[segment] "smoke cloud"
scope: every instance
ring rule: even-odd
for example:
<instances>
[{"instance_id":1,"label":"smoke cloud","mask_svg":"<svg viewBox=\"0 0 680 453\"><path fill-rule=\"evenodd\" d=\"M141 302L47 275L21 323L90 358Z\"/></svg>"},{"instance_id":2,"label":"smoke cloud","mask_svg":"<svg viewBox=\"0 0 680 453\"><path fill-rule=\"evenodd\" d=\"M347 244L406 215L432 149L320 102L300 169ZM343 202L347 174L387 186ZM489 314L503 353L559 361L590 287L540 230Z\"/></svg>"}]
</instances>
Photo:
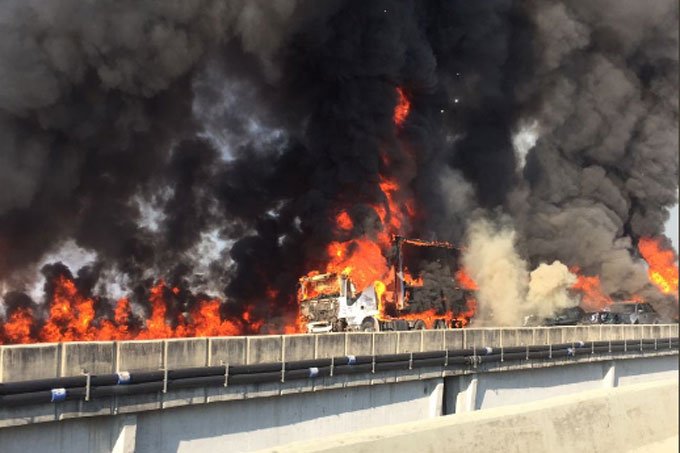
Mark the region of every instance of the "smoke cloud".
<instances>
[{"instance_id":1,"label":"smoke cloud","mask_svg":"<svg viewBox=\"0 0 680 453\"><path fill-rule=\"evenodd\" d=\"M570 304L563 291L570 280L563 267L579 266L584 273L601 276L604 290L657 297L635 248L640 237L661 235L668 208L678 202L678 4L672 0L524 1L389 1L233 0L143 1L9 0L0 9L0 282L15 302L36 283L36 269L68 243L93 255L88 291L132 292L140 302L149 283L163 276L169 284L223 296L225 312L238 312L248 304L255 319L292 318L297 277L326 264L328 243L362 237L376 239L381 221L374 208L389 203L379 185L385 176L400 186L394 204L415 206L415 213L403 222L408 236L468 243L463 263L479 284L481 318L515 326L526 311L546 312ZM455 270L443 264L429 268L429 293L459 297L442 276ZM395 89L400 86L412 105L405 123L396 128L392 116L398 97ZM333 220L340 210L348 212L353 228L340 231ZM488 221L468 223L478 209L491 219L502 213L502 228Z\"/></svg>"},{"instance_id":2,"label":"smoke cloud","mask_svg":"<svg viewBox=\"0 0 680 453\"><path fill-rule=\"evenodd\" d=\"M479 287L477 294L479 308L477 321L484 324L507 326L514 326L521 325L524 317L527 290L529 283L529 275L526 261L519 256L515 247L516 241L516 232L508 227L498 228L489 221L483 219L472 222L468 228L468 238L466 242L466 250L462 258L463 265Z\"/></svg>"},{"instance_id":3,"label":"smoke cloud","mask_svg":"<svg viewBox=\"0 0 680 453\"><path fill-rule=\"evenodd\" d=\"M631 251L639 237L659 234L668 216L668 208L677 203L678 145L677 121L678 54L678 2L662 1L649 6L632 1L562 2L536 2L530 14L535 30L536 68L521 91L537 109L529 114L538 124L538 140L527 156L523 184L510 197L510 206L526 244L528 257L533 265L557 259L569 265L580 265L585 273L601 275L603 284L608 293L620 290L630 293L645 291L648 285L645 268Z\"/></svg>"},{"instance_id":4,"label":"smoke cloud","mask_svg":"<svg viewBox=\"0 0 680 453\"><path fill-rule=\"evenodd\" d=\"M558 261L555 261L551 264L542 263L537 268L530 272L530 279L529 288L526 298L526 307L525 311L530 315L535 315L541 318L548 318L557 313L559 310L579 305L579 300L568 292L576 281L576 276L570 272L566 266Z\"/></svg>"}]
</instances>

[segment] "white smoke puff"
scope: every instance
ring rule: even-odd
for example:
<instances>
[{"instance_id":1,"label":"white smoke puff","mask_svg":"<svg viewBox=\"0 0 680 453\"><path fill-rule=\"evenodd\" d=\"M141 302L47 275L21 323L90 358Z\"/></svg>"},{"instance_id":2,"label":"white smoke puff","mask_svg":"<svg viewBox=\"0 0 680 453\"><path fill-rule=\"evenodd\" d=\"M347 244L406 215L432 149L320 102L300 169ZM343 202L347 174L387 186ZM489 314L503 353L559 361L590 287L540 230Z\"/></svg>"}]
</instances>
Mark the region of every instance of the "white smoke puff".
<instances>
[{"instance_id":1,"label":"white smoke puff","mask_svg":"<svg viewBox=\"0 0 680 453\"><path fill-rule=\"evenodd\" d=\"M109 297L113 300L117 300L121 298L129 296L133 290L129 276L116 267L115 266L108 269L104 269L99 277L96 289L96 294L105 295Z\"/></svg>"},{"instance_id":2,"label":"white smoke puff","mask_svg":"<svg viewBox=\"0 0 680 453\"><path fill-rule=\"evenodd\" d=\"M231 249L234 241L230 240L224 240L220 235L219 229L214 229L201 233L200 241L184 254L184 259L190 262L194 273L189 277L190 285L195 292L203 292L210 295L222 298L226 297L223 291L222 279L222 273L233 265L233 261L227 252Z\"/></svg>"},{"instance_id":3,"label":"white smoke puff","mask_svg":"<svg viewBox=\"0 0 680 453\"><path fill-rule=\"evenodd\" d=\"M519 170L523 169L526 162L526 157L528 153L535 145L539 134L539 126L538 121L534 120L521 125L520 127L512 138L512 142L517 161L517 166Z\"/></svg>"},{"instance_id":4,"label":"white smoke puff","mask_svg":"<svg viewBox=\"0 0 680 453\"><path fill-rule=\"evenodd\" d=\"M553 315L561 309L577 306L579 302L577 298L569 294L569 288L576 282L577 278L564 264L558 261L555 261L551 264L542 263L534 270L530 274L529 290L526 299L525 313L537 316L541 318L546 318Z\"/></svg>"},{"instance_id":5,"label":"white smoke puff","mask_svg":"<svg viewBox=\"0 0 680 453\"><path fill-rule=\"evenodd\" d=\"M483 219L474 221L469 225L467 245L462 258L463 265L469 274L479 287L476 293L479 309L476 317L479 322L492 324L498 326L521 326L525 311L524 307L528 283L527 263L520 257L515 248L516 236L514 229L506 227L498 228L493 226L489 221Z\"/></svg>"}]
</instances>

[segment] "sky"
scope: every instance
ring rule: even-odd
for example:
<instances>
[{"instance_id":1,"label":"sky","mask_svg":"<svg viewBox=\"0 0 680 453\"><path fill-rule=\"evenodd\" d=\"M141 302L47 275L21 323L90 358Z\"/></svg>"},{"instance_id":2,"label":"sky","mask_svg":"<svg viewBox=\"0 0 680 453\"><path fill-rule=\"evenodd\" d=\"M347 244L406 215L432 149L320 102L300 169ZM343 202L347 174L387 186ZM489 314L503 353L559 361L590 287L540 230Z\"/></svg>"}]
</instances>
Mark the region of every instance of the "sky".
<instances>
[{"instance_id":1,"label":"sky","mask_svg":"<svg viewBox=\"0 0 680 453\"><path fill-rule=\"evenodd\" d=\"M672 240L674 247L677 253L679 250L679 240L678 236L679 224L678 215L679 217L679 212L678 205L677 205L669 211L671 215L669 220L665 223L665 234Z\"/></svg>"}]
</instances>

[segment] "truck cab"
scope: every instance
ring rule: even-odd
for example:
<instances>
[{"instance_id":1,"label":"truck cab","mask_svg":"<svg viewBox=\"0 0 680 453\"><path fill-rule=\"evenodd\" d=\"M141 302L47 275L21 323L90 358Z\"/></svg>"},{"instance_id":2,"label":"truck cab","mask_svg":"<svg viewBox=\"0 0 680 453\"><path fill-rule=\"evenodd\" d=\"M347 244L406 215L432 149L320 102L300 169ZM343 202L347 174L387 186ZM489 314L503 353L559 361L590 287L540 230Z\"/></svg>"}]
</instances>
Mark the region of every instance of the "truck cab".
<instances>
[{"instance_id":1,"label":"truck cab","mask_svg":"<svg viewBox=\"0 0 680 453\"><path fill-rule=\"evenodd\" d=\"M307 331L311 333L354 330L377 330L378 326L377 317L379 313L379 298L374 285L369 286L357 295L356 287L347 274L325 273L302 277L299 281L298 298L300 305L300 313L307 326Z\"/></svg>"}]
</instances>

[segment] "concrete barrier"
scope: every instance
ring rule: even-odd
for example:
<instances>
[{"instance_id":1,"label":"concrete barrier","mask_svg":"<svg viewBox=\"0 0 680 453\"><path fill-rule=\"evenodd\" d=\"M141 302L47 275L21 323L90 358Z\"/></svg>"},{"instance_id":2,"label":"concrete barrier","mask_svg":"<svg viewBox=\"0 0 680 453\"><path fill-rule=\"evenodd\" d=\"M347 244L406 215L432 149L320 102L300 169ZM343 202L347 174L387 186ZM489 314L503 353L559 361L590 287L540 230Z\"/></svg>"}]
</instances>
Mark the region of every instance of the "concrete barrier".
<instances>
[{"instance_id":1,"label":"concrete barrier","mask_svg":"<svg viewBox=\"0 0 680 453\"><path fill-rule=\"evenodd\" d=\"M345 355L346 334L342 333L329 333L329 334L317 336L316 355L317 358L326 358L337 357Z\"/></svg>"},{"instance_id":2,"label":"concrete barrier","mask_svg":"<svg viewBox=\"0 0 680 453\"><path fill-rule=\"evenodd\" d=\"M492 347L507 347L578 341L619 340L626 339L632 342L644 338L665 338L678 335L678 324L666 325L611 325L517 328L477 328L373 333L363 332L235 337L195 338L112 342L85 342L0 346L0 382L25 379L78 375L85 369L94 374L110 373L116 371L155 370L165 367L177 368L209 365L257 363L335 357L348 354L357 355L386 354L452 349Z\"/></svg>"},{"instance_id":3,"label":"concrete barrier","mask_svg":"<svg viewBox=\"0 0 680 453\"><path fill-rule=\"evenodd\" d=\"M0 382L4 382L57 377L59 370L59 357L60 349L58 344L53 343L43 344L4 346L0 347Z\"/></svg>"},{"instance_id":4,"label":"concrete barrier","mask_svg":"<svg viewBox=\"0 0 680 453\"><path fill-rule=\"evenodd\" d=\"M501 347L502 343L502 333L503 329L485 329L483 333L483 338L484 346L495 347Z\"/></svg>"},{"instance_id":5,"label":"concrete barrier","mask_svg":"<svg viewBox=\"0 0 680 453\"><path fill-rule=\"evenodd\" d=\"M164 359L163 364L169 369L206 366L208 363L208 342L207 338L191 338L187 339L170 339L165 341Z\"/></svg>"},{"instance_id":6,"label":"concrete barrier","mask_svg":"<svg viewBox=\"0 0 680 453\"><path fill-rule=\"evenodd\" d=\"M115 372L115 350L113 342L78 342L74 343L63 343L61 353L60 376L70 376L80 374L84 369L93 374L109 374Z\"/></svg>"},{"instance_id":7,"label":"concrete barrier","mask_svg":"<svg viewBox=\"0 0 680 453\"><path fill-rule=\"evenodd\" d=\"M144 341L126 341L117 343L116 352L116 366L118 371L154 370L162 368L164 364L164 340L146 340Z\"/></svg>"},{"instance_id":8,"label":"concrete barrier","mask_svg":"<svg viewBox=\"0 0 680 453\"><path fill-rule=\"evenodd\" d=\"M355 333L349 333L345 334L346 338L346 354L359 355L369 355L373 353L373 334L357 332ZM396 340L395 342L395 352L396 350Z\"/></svg>"},{"instance_id":9,"label":"concrete barrier","mask_svg":"<svg viewBox=\"0 0 680 453\"><path fill-rule=\"evenodd\" d=\"M463 329L464 339L464 348L480 348L485 346L484 341L484 334L483 329L473 328Z\"/></svg>"},{"instance_id":10,"label":"concrete barrier","mask_svg":"<svg viewBox=\"0 0 680 453\"><path fill-rule=\"evenodd\" d=\"M420 352L422 349L422 331L406 331L404 332L398 332L397 338L398 340L398 353L403 353Z\"/></svg>"},{"instance_id":11,"label":"concrete barrier","mask_svg":"<svg viewBox=\"0 0 680 453\"><path fill-rule=\"evenodd\" d=\"M380 332L366 335L372 337L372 342L373 348L370 353L378 355L385 354L392 354L397 353L399 346L399 332ZM359 355L362 353L357 350L351 349L348 348L348 354Z\"/></svg>"},{"instance_id":12,"label":"concrete barrier","mask_svg":"<svg viewBox=\"0 0 680 453\"><path fill-rule=\"evenodd\" d=\"M536 327L538 328L533 328L533 332L534 344L539 345L545 345L549 344L549 333L550 329L545 327Z\"/></svg>"},{"instance_id":13,"label":"concrete barrier","mask_svg":"<svg viewBox=\"0 0 680 453\"><path fill-rule=\"evenodd\" d=\"M654 445L678 435L678 380L674 379L656 382L637 384L619 388L591 390L564 397L558 397L536 402L466 413L378 428L337 436L327 437L322 440L300 442L261 451L282 453L303 452L343 453L350 451L357 453L406 452L472 450L479 452L494 452L511 447L512 451L539 451L562 452L585 451L628 451Z\"/></svg>"},{"instance_id":14,"label":"concrete barrier","mask_svg":"<svg viewBox=\"0 0 680 453\"><path fill-rule=\"evenodd\" d=\"M534 344L534 340L533 329L527 328L520 328L516 329L512 329L515 331L516 339L515 344L509 344L507 345L503 344L503 346L528 346Z\"/></svg>"},{"instance_id":15,"label":"concrete barrier","mask_svg":"<svg viewBox=\"0 0 680 453\"><path fill-rule=\"evenodd\" d=\"M247 363L252 364L270 362L278 362L282 360L282 351L283 337L279 335L273 336L259 336L247 337Z\"/></svg>"},{"instance_id":16,"label":"concrete barrier","mask_svg":"<svg viewBox=\"0 0 680 453\"><path fill-rule=\"evenodd\" d=\"M242 336L240 337L217 337L208 339L209 357L209 364L212 366L223 364L242 365L246 363L247 342L247 337Z\"/></svg>"},{"instance_id":17,"label":"concrete barrier","mask_svg":"<svg viewBox=\"0 0 680 453\"><path fill-rule=\"evenodd\" d=\"M293 335L283 336L283 356L285 361L296 361L314 358L316 355L316 341L317 335L309 334L301 334L299 335Z\"/></svg>"},{"instance_id":18,"label":"concrete barrier","mask_svg":"<svg viewBox=\"0 0 680 453\"><path fill-rule=\"evenodd\" d=\"M422 351L428 351L441 350L445 349L444 342L444 330L426 330L422 332Z\"/></svg>"}]
</instances>

